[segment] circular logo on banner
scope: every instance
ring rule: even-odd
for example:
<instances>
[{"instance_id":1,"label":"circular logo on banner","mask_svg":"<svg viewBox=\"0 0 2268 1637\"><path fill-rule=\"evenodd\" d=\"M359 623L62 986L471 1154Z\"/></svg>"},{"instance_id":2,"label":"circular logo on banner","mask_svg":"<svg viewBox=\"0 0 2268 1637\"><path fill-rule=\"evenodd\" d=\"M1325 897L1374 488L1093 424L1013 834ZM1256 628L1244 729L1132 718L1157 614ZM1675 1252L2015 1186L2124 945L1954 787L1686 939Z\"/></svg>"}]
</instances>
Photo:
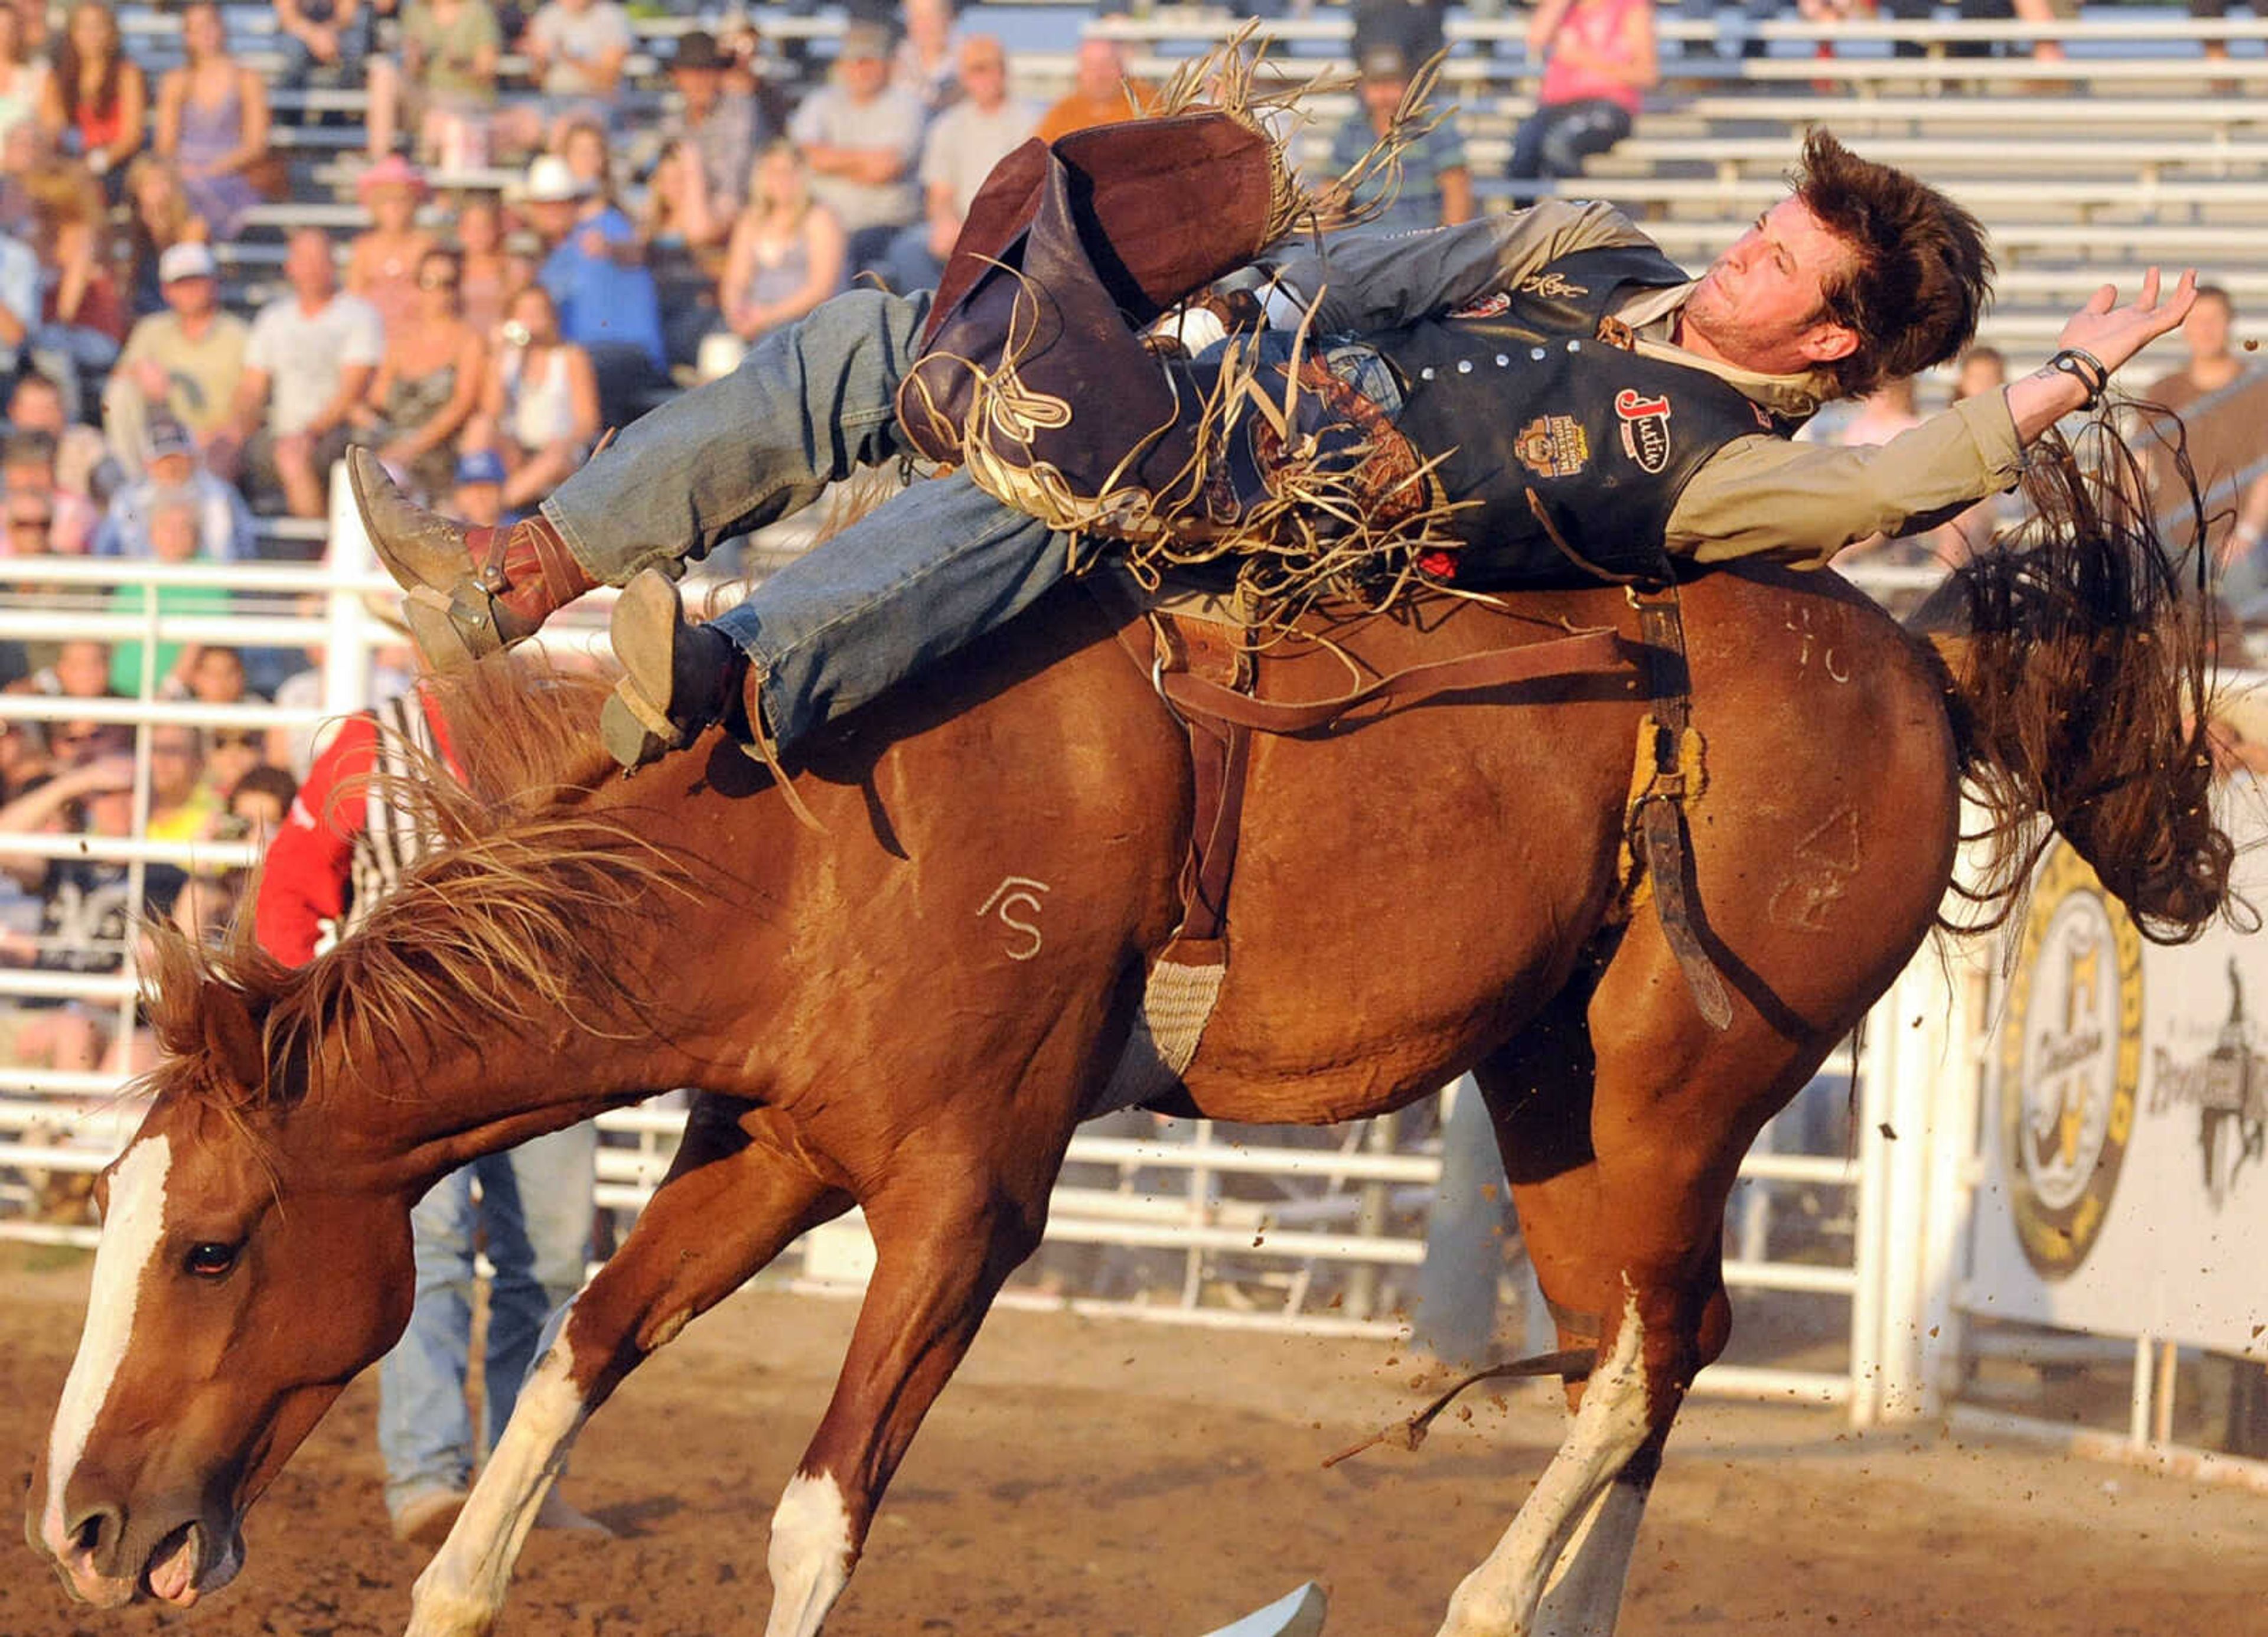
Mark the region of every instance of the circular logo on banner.
<instances>
[{"instance_id":1,"label":"circular logo on banner","mask_svg":"<svg viewBox=\"0 0 2268 1637\"><path fill-rule=\"evenodd\" d=\"M2125 910L2105 894L2091 868L2060 841L2051 849L2036 880L2008 996L2000 1040L2000 1123L2013 1213L2022 1250L2034 1268L2050 1278L2066 1276L2081 1264L2102 1229L2132 1128L2141 1058L2143 1002L2140 936Z\"/></svg>"}]
</instances>

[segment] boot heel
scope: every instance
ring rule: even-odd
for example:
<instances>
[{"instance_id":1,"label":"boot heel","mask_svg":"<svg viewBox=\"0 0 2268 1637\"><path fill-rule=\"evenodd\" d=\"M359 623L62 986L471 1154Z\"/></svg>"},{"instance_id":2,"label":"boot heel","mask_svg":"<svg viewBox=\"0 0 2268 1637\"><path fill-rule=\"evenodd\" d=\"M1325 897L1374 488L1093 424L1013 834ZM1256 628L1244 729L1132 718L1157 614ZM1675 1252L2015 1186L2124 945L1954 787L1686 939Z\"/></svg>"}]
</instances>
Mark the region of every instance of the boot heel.
<instances>
[{"instance_id":1,"label":"boot heel","mask_svg":"<svg viewBox=\"0 0 2268 1637\"><path fill-rule=\"evenodd\" d=\"M649 724L649 712L626 681L617 685L616 693L606 701L600 719L600 736L606 751L629 773L657 760L679 746L682 740L674 729L660 733Z\"/></svg>"},{"instance_id":2,"label":"boot heel","mask_svg":"<svg viewBox=\"0 0 2268 1637\"><path fill-rule=\"evenodd\" d=\"M463 616L456 601L435 590L422 586L410 589L403 596L403 615L414 642L430 670L443 671L466 667L504 646L496 630L492 614L482 613L483 623L470 623Z\"/></svg>"}]
</instances>

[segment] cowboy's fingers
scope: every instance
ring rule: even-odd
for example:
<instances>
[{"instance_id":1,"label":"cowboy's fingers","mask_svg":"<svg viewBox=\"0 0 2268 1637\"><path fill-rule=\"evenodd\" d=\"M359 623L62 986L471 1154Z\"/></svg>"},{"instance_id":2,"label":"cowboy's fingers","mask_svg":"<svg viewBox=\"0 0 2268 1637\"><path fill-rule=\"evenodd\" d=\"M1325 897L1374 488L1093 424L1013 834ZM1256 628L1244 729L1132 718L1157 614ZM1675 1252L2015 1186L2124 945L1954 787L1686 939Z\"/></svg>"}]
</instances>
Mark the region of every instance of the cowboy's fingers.
<instances>
[{"instance_id":1,"label":"cowboy's fingers","mask_svg":"<svg viewBox=\"0 0 2268 1637\"><path fill-rule=\"evenodd\" d=\"M2094 315L2108 314L2115 306L2117 302L2117 286L2111 283L2105 283L2095 290L2082 310L2084 313Z\"/></svg>"},{"instance_id":2,"label":"cowboy's fingers","mask_svg":"<svg viewBox=\"0 0 2268 1637\"><path fill-rule=\"evenodd\" d=\"M2139 311L2146 312L2152 312L2157 307L2161 288L2161 273L2158 266L2153 265L2146 269L2142 281L2141 290L2135 305Z\"/></svg>"}]
</instances>

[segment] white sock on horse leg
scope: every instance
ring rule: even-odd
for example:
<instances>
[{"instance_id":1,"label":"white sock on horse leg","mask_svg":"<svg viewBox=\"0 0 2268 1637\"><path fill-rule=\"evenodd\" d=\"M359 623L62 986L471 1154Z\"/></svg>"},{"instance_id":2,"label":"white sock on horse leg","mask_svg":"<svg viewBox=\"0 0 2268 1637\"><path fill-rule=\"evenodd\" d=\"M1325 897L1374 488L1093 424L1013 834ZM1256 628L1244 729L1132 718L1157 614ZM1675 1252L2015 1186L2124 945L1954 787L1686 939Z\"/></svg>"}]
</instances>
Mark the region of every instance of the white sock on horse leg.
<instances>
[{"instance_id":1,"label":"white sock on horse leg","mask_svg":"<svg viewBox=\"0 0 2268 1637\"><path fill-rule=\"evenodd\" d=\"M1487 1560L1467 1576L1454 1595L1438 1637L1535 1637L1535 1614L1560 1558L1591 1509L1646 1441L1649 1421L1642 1330L1635 1291L1629 1293L1614 1353L1591 1376L1570 1432L1520 1512Z\"/></svg>"},{"instance_id":2,"label":"white sock on horse leg","mask_svg":"<svg viewBox=\"0 0 2268 1637\"><path fill-rule=\"evenodd\" d=\"M505 1429L444 1545L414 1584L412 1618L406 1637L472 1637L490 1631L504 1601L512 1572L547 1492L588 1412L571 1379L570 1351L563 1340L547 1350L522 1387Z\"/></svg>"},{"instance_id":3,"label":"white sock on horse leg","mask_svg":"<svg viewBox=\"0 0 2268 1637\"><path fill-rule=\"evenodd\" d=\"M1561 1554L1547 1586L1535 1620L1535 1637L1613 1637L1630 1564L1651 1487L1619 1478L1596 1500Z\"/></svg>"},{"instance_id":4,"label":"white sock on horse leg","mask_svg":"<svg viewBox=\"0 0 2268 1637\"><path fill-rule=\"evenodd\" d=\"M843 1493L833 1474L799 1472L789 1481L774 1516L767 1563L774 1588L774 1599L764 1637L815 1637L849 1578L853 1560L850 1512Z\"/></svg>"}]
</instances>

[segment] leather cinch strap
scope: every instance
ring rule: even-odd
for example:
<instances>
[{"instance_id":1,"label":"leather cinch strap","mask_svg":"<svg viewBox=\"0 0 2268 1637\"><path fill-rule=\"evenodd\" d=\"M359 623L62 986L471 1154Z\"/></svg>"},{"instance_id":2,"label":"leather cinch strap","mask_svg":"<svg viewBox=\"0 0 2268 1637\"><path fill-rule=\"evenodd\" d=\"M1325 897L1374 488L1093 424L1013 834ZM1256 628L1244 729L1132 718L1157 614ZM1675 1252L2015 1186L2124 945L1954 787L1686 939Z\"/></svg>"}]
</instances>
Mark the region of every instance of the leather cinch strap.
<instances>
[{"instance_id":1,"label":"leather cinch strap","mask_svg":"<svg viewBox=\"0 0 2268 1637\"><path fill-rule=\"evenodd\" d=\"M1629 670L1632 662L1631 650L1617 631L1603 628L1516 648L1499 649L1410 667L1347 694L1322 701L1292 702L1257 699L1182 672L1167 672L1160 680L1166 698L1178 708L1270 733L1292 734L1332 725L1359 707L1387 701L1414 701L1451 693L1478 691L1551 677Z\"/></svg>"}]
</instances>

